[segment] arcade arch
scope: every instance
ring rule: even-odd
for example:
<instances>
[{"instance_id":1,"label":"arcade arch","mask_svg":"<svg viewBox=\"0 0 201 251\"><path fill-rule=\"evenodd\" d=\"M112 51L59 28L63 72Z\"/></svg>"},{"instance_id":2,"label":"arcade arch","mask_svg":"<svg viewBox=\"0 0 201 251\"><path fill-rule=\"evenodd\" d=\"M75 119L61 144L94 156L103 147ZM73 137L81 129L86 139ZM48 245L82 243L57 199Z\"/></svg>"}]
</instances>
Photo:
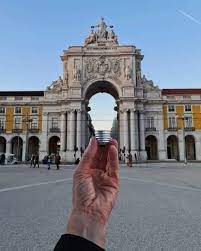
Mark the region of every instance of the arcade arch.
<instances>
[{"instance_id":1,"label":"arcade arch","mask_svg":"<svg viewBox=\"0 0 201 251\"><path fill-rule=\"evenodd\" d=\"M56 154L59 150L59 146L60 138L57 136L52 136L49 140L49 154Z\"/></svg>"},{"instance_id":2,"label":"arcade arch","mask_svg":"<svg viewBox=\"0 0 201 251\"><path fill-rule=\"evenodd\" d=\"M174 135L170 135L169 137L168 135L167 142L167 158L170 159L174 159L179 160L179 150L178 137Z\"/></svg>"},{"instance_id":3,"label":"arcade arch","mask_svg":"<svg viewBox=\"0 0 201 251\"><path fill-rule=\"evenodd\" d=\"M193 135L186 135L185 138L185 142L186 156L187 160L196 160L196 154L195 143L195 139Z\"/></svg>"},{"instance_id":4,"label":"arcade arch","mask_svg":"<svg viewBox=\"0 0 201 251\"><path fill-rule=\"evenodd\" d=\"M146 137L145 142L145 147L147 154L147 159L150 160L158 160L158 143L157 139L154 135L150 135Z\"/></svg>"},{"instance_id":5,"label":"arcade arch","mask_svg":"<svg viewBox=\"0 0 201 251\"><path fill-rule=\"evenodd\" d=\"M39 154L39 142L40 144L38 137L34 136L31 136L28 141L28 159L30 159L32 154L37 155L35 154Z\"/></svg>"},{"instance_id":6,"label":"arcade arch","mask_svg":"<svg viewBox=\"0 0 201 251\"><path fill-rule=\"evenodd\" d=\"M17 160L22 161L23 145L23 141L21 137L17 136L16 135L13 139L12 137L11 144L11 153L15 154L17 159Z\"/></svg>"},{"instance_id":7,"label":"arcade arch","mask_svg":"<svg viewBox=\"0 0 201 251\"><path fill-rule=\"evenodd\" d=\"M0 139L0 153L5 153L6 151L6 139L5 138L1 136Z\"/></svg>"}]
</instances>

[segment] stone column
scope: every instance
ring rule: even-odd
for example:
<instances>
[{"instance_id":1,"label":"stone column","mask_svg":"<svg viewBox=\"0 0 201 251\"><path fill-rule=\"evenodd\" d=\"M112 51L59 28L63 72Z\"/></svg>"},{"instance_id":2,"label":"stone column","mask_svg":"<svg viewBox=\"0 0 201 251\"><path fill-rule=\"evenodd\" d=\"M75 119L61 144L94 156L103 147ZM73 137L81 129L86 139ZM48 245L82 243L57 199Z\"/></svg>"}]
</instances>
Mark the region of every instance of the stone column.
<instances>
[{"instance_id":1,"label":"stone column","mask_svg":"<svg viewBox=\"0 0 201 251\"><path fill-rule=\"evenodd\" d=\"M77 131L77 138L76 136L77 140L77 144L78 152L80 152L81 144L81 111L79 110L77 110L77 129L76 127Z\"/></svg>"},{"instance_id":2,"label":"stone column","mask_svg":"<svg viewBox=\"0 0 201 251\"><path fill-rule=\"evenodd\" d=\"M184 131L183 130L179 130L178 133L179 148L179 153L180 161L184 161L184 156L185 158L184 151L185 148L184 143Z\"/></svg>"},{"instance_id":3,"label":"stone column","mask_svg":"<svg viewBox=\"0 0 201 251\"><path fill-rule=\"evenodd\" d=\"M23 139L23 144L22 148L23 146L22 151L22 161L26 161L26 144L29 143L25 141L27 140L24 141Z\"/></svg>"},{"instance_id":4,"label":"stone column","mask_svg":"<svg viewBox=\"0 0 201 251\"><path fill-rule=\"evenodd\" d=\"M48 113L46 112L44 112L42 116L42 133L40 137L39 154L39 159L41 160L43 159L46 154L47 156L48 148L48 142L49 144L48 139Z\"/></svg>"},{"instance_id":5,"label":"stone column","mask_svg":"<svg viewBox=\"0 0 201 251\"><path fill-rule=\"evenodd\" d=\"M84 111L82 112L81 113L81 119L82 117L81 124L81 133L82 131L81 136L81 142L82 150L86 149L85 148L86 136L86 112Z\"/></svg>"},{"instance_id":6,"label":"stone column","mask_svg":"<svg viewBox=\"0 0 201 251\"><path fill-rule=\"evenodd\" d=\"M75 143L74 141L75 137L74 130L75 132L75 111L72 109L69 114L69 129L70 127L69 136L69 149L70 151L74 151L74 147Z\"/></svg>"},{"instance_id":7,"label":"stone column","mask_svg":"<svg viewBox=\"0 0 201 251\"><path fill-rule=\"evenodd\" d=\"M123 115L123 119L124 125L123 130L124 128L123 134L124 132L124 145L127 152L128 150L128 114L127 110L124 110Z\"/></svg>"},{"instance_id":8,"label":"stone column","mask_svg":"<svg viewBox=\"0 0 201 251\"><path fill-rule=\"evenodd\" d=\"M196 160L199 160L200 162L201 158L201 143L200 139L196 139L195 143L196 153Z\"/></svg>"},{"instance_id":9,"label":"stone column","mask_svg":"<svg viewBox=\"0 0 201 251\"><path fill-rule=\"evenodd\" d=\"M166 159L165 143L164 140L164 130L163 121L163 117L162 113L158 115L158 128L159 134L158 132L159 138L158 136L159 141L158 144L159 156L159 160L163 160Z\"/></svg>"},{"instance_id":10,"label":"stone column","mask_svg":"<svg viewBox=\"0 0 201 251\"><path fill-rule=\"evenodd\" d=\"M6 143L6 152L7 154L11 153L11 143L12 142L8 141Z\"/></svg>"},{"instance_id":11,"label":"stone column","mask_svg":"<svg viewBox=\"0 0 201 251\"><path fill-rule=\"evenodd\" d=\"M134 110L131 110L130 113L130 132L131 142L130 140L131 144L131 151L134 151L135 149L135 135L134 120Z\"/></svg>"},{"instance_id":12,"label":"stone column","mask_svg":"<svg viewBox=\"0 0 201 251\"><path fill-rule=\"evenodd\" d=\"M121 151L123 149L124 145L124 124L123 115L123 111L121 110L119 110L119 138Z\"/></svg>"},{"instance_id":13,"label":"stone column","mask_svg":"<svg viewBox=\"0 0 201 251\"><path fill-rule=\"evenodd\" d=\"M147 155L145 149L145 119L144 112L142 111L140 111L139 120L140 118L140 129L139 127L140 132L137 133L140 133L140 159L141 160L143 161L147 159Z\"/></svg>"},{"instance_id":14,"label":"stone column","mask_svg":"<svg viewBox=\"0 0 201 251\"><path fill-rule=\"evenodd\" d=\"M141 111L140 114L139 118L140 120L140 133L139 131L140 135L140 147L141 151L144 151L145 149L145 127L144 123L145 121L144 112Z\"/></svg>"},{"instance_id":15,"label":"stone column","mask_svg":"<svg viewBox=\"0 0 201 251\"><path fill-rule=\"evenodd\" d=\"M66 149L65 150L66 135L66 112L62 112L61 115L61 147L60 149L63 153Z\"/></svg>"}]
</instances>

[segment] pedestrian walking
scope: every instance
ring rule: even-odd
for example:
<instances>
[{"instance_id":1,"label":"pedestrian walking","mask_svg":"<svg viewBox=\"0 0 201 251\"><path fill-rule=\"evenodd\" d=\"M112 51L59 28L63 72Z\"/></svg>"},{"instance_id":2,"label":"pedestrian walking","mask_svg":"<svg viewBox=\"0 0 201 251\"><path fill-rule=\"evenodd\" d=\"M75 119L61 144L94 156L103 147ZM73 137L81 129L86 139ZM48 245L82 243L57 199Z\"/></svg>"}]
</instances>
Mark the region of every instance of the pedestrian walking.
<instances>
[{"instance_id":1,"label":"pedestrian walking","mask_svg":"<svg viewBox=\"0 0 201 251\"><path fill-rule=\"evenodd\" d=\"M57 169L58 171L59 169L59 167L61 158L58 152L55 157L55 162Z\"/></svg>"},{"instance_id":2,"label":"pedestrian walking","mask_svg":"<svg viewBox=\"0 0 201 251\"><path fill-rule=\"evenodd\" d=\"M35 157L34 162L34 169L36 166L37 165L39 169L39 157L38 153Z\"/></svg>"},{"instance_id":3,"label":"pedestrian walking","mask_svg":"<svg viewBox=\"0 0 201 251\"><path fill-rule=\"evenodd\" d=\"M51 157L52 156L48 155L47 160L48 170L50 170L51 162Z\"/></svg>"},{"instance_id":4,"label":"pedestrian walking","mask_svg":"<svg viewBox=\"0 0 201 251\"><path fill-rule=\"evenodd\" d=\"M30 165L30 169L32 166L32 164L34 168L35 156L33 153L31 156Z\"/></svg>"},{"instance_id":5,"label":"pedestrian walking","mask_svg":"<svg viewBox=\"0 0 201 251\"><path fill-rule=\"evenodd\" d=\"M128 167L132 167L132 154L130 152L129 150L129 152L126 158L127 158L127 165Z\"/></svg>"}]
</instances>

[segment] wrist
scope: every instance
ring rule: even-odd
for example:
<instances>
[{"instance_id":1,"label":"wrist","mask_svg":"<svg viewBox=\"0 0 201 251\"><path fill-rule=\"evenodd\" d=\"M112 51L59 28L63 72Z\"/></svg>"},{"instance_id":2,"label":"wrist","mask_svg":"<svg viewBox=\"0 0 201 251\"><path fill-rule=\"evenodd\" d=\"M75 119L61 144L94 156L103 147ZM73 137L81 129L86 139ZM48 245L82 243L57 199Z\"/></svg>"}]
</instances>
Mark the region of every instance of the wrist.
<instances>
[{"instance_id":1,"label":"wrist","mask_svg":"<svg viewBox=\"0 0 201 251\"><path fill-rule=\"evenodd\" d=\"M67 233L77 235L89 240L101 247L104 248L106 232L106 225L97 220L95 217L91 217L88 213L82 212L78 212L72 211L69 218L67 226Z\"/></svg>"}]
</instances>

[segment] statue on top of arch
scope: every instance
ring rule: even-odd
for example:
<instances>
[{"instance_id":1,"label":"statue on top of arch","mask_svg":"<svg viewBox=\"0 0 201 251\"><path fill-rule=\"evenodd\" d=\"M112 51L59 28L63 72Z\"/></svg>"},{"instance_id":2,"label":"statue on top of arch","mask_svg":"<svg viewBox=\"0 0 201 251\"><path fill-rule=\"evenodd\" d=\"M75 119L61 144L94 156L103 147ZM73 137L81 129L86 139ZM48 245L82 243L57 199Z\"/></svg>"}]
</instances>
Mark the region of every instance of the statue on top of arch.
<instances>
[{"instance_id":1,"label":"statue on top of arch","mask_svg":"<svg viewBox=\"0 0 201 251\"><path fill-rule=\"evenodd\" d=\"M118 44L118 42L117 37L112 28L114 27L111 25L109 26L105 24L104 18L101 18L101 20L98 25L94 26L91 26L91 32L87 38L85 39L85 43L84 45L86 46L90 44L96 44L101 43L106 44L104 43L113 44ZM108 28L112 29L109 31L106 29ZM98 29L94 31L95 28L97 28Z\"/></svg>"}]
</instances>

